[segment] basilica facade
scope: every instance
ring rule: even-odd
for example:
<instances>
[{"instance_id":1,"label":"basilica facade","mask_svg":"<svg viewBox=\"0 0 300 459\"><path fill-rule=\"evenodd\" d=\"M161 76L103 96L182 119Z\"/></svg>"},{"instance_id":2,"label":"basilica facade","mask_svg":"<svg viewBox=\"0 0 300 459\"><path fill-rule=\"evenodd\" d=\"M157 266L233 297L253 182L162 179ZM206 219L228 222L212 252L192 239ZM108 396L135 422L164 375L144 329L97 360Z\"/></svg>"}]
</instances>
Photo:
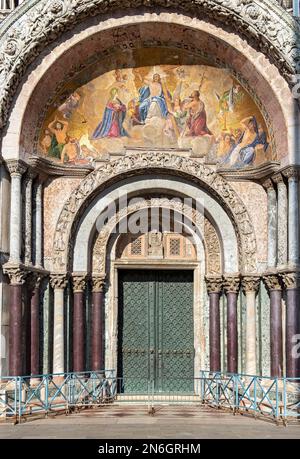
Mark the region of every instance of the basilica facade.
<instances>
[{"instance_id":1,"label":"basilica facade","mask_svg":"<svg viewBox=\"0 0 300 459\"><path fill-rule=\"evenodd\" d=\"M182 389L203 370L281 377L300 377L299 165L300 161L299 113L300 31L298 19L291 14L291 3L272 0L130 0L121 2L98 0L24 0L0 22L0 124L1 128L0 243L0 376L13 376L113 370L128 382L129 390L143 390L147 381L154 381L157 390Z\"/></svg>"}]
</instances>

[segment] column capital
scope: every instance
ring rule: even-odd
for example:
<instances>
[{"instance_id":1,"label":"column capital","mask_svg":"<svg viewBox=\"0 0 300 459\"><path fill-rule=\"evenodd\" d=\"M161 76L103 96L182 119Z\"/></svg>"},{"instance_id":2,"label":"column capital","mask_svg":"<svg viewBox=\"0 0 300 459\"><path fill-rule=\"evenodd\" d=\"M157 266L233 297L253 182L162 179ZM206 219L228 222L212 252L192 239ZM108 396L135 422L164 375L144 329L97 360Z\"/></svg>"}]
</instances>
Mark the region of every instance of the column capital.
<instances>
[{"instance_id":1,"label":"column capital","mask_svg":"<svg viewBox=\"0 0 300 459\"><path fill-rule=\"evenodd\" d=\"M299 177L299 168L296 166L292 166L290 167L289 167L283 171L283 175L289 179L289 181L292 180L297 180Z\"/></svg>"},{"instance_id":2,"label":"column capital","mask_svg":"<svg viewBox=\"0 0 300 459\"><path fill-rule=\"evenodd\" d=\"M269 291L278 290L282 290L282 286L281 284L279 275L276 273L268 273L263 276L263 280L266 286Z\"/></svg>"},{"instance_id":3,"label":"column capital","mask_svg":"<svg viewBox=\"0 0 300 459\"><path fill-rule=\"evenodd\" d=\"M298 271L296 272L292 272L280 273L280 276L283 282L285 287L287 290L294 289L299 289L300 287L300 272Z\"/></svg>"},{"instance_id":4,"label":"column capital","mask_svg":"<svg viewBox=\"0 0 300 459\"><path fill-rule=\"evenodd\" d=\"M8 169L11 176L11 177L16 176L22 176L26 171L28 167L26 163L24 161L20 160L8 160L6 163Z\"/></svg>"},{"instance_id":5,"label":"column capital","mask_svg":"<svg viewBox=\"0 0 300 459\"><path fill-rule=\"evenodd\" d=\"M103 292L105 283L105 278L106 278L105 274L93 274L92 277L92 291L95 292Z\"/></svg>"},{"instance_id":6,"label":"column capital","mask_svg":"<svg viewBox=\"0 0 300 459\"><path fill-rule=\"evenodd\" d=\"M272 178L273 182L277 184L277 185L282 184L284 184L284 175L283 177L282 173L276 173L276 174L272 176Z\"/></svg>"},{"instance_id":7,"label":"column capital","mask_svg":"<svg viewBox=\"0 0 300 459\"><path fill-rule=\"evenodd\" d=\"M28 272L19 265L13 265L8 263L5 265L3 265L3 270L4 274L8 275L10 280L10 284L13 285L23 285L28 274Z\"/></svg>"},{"instance_id":8,"label":"column capital","mask_svg":"<svg viewBox=\"0 0 300 459\"><path fill-rule=\"evenodd\" d=\"M260 276L248 275L244 275L242 278L241 285L242 283L242 288L245 293L249 292L253 292L257 293L260 283Z\"/></svg>"},{"instance_id":9,"label":"column capital","mask_svg":"<svg viewBox=\"0 0 300 459\"><path fill-rule=\"evenodd\" d=\"M51 273L50 276L50 283L52 288L55 289L64 289L67 285L68 277L67 273Z\"/></svg>"},{"instance_id":10,"label":"column capital","mask_svg":"<svg viewBox=\"0 0 300 459\"><path fill-rule=\"evenodd\" d=\"M82 292L85 290L87 279L87 273L72 273L73 288L73 292L75 293L78 292Z\"/></svg>"},{"instance_id":11,"label":"column capital","mask_svg":"<svg viewBox=\"0 0 300 459\"><path fill-rule=\"evenodd\" d=\"M221 293L223 286L223 280L222 276L205 276L206 286L207 284L207 290L208 294L211 293Z\"/></svg>"},{"instance_id":12,"label":"column capital","mask_svg":"<svg viewBox=\"0 0 300 459\"><path fill-rule=\"evenodd\" d=\"M272 182L271 178L267 178L269 179L264 180L262 183L263 188L267 190L268 191L270 190L271 191L275 190L273 180Z\"/></svg>"},{"instance_id":13,"label":"column capital","mask_svg":"<svg viewBox=\"0 0 300 459\"><path fill-rule=\"evenodd\" d=\"M223 282L224 289L226 293L238 293L239 291L241 279L239 274L233 274L231 275L224 275L223 278L224 279Z\"/></svg>"}]
</instances>

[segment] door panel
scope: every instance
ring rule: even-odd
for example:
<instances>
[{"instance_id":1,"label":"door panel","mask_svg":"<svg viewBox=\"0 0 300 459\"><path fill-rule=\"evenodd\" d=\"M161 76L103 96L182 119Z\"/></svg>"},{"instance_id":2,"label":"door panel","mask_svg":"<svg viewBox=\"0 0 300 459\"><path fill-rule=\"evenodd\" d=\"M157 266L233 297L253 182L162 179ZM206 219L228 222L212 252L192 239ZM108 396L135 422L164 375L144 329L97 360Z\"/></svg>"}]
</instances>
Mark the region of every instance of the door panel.
<instances>
[{"instance_id":1,"label":"door panel","mask_svg":"<svg viewBox=\"0 0 300 459\"><path fill-rule=\"evenodd\" d=\"M122 391L127 392L146 392L148 388L148 381L154 381L155 390L159 392L173 391L180 392L186 392L192 390L193 386L194 348L193 325L193 271L159 271L125 270L119 272L119 334L118 375L123 377L124 385Z\"/></svg>"}]
</instances>

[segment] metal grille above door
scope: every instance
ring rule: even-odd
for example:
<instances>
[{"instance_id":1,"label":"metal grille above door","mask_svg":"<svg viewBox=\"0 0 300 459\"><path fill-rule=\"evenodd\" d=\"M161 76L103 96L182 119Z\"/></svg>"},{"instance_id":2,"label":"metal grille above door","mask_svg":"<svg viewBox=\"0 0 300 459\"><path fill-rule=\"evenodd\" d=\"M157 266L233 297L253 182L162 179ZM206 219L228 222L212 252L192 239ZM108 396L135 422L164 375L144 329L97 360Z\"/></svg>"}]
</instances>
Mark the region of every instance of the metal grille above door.
<instances>
[{"instance_id":1,"label":"metal grille above door","mask_svg":"<svg viewBox=\"0 0 300 459\"><path fill-rule=\"evenodd\" d=\"M122 391L127 392L143 393L147 391L149 383L153 384L156 392L190 392L193 388L194 365L193 284L193 271L159 270L155 271L141 270L124 270L119 272L119 285L118 368L118 376L123 378Z\"/></svg>"}]
</instances>

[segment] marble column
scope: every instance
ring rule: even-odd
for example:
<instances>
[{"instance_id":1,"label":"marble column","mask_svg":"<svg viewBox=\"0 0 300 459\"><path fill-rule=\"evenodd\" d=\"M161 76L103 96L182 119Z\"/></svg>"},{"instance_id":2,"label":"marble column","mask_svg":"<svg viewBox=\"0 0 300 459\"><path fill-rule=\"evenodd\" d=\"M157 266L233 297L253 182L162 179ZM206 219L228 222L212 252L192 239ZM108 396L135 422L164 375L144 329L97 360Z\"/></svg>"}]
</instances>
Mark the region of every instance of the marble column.
<instances>
[{"instance_id":1,"label":"marble column","mask_svg":"<svg viewBox=\"0 0 300 459\"><path fill-rule=\"evenodd\" d=\"M298 185L299 177L299 172L297 168L289 167L284 173L285 176L288 177L288 260L289 268L292 269L299 266L299 239L300 235L299 226L299 183Z\"/></svg>"},{"instance_id":2,"label":"marble column","mask_svg":"<svg viewBox=\"0 0 300 459\"><path fill-rule=\"evenodd\" d=\"M39 179L36 185L35 196L35 262L36 266L41 267L43 266L42 253L42 215L42 197L43 185L41 180Z\"/></svg>"},{"instance_id":3,"label":"marble column","mask_svg":"<svg viewBox=\"0 0 300 459\"><path fill-rule=\"evenodd\" d=\"M104 355L104 344L103 346L104 338L103 334L104 332L104 322L105 318L104 309L104 297L105 275L94 275L92 279L92 356L91 360L92 364L92 370L95 371L104 370L104 364L105 360Z\"/></svg>"},{"instance_id":4,"label":"marble column","mask_svg":"<svg viewBox=\"0 0 300 459\"><path fill-rule=\"evenodd\" d=\"M32 170L28 170L25 179L25 264L30 265L32 264L32 194L33 180L36 174Z\"/></svg>"},{"instance_id":5,"label":"marble column","mask_svg":"<svg viewBox=\"0 0 300 459\"><path fill-rule=\"evenodd\" d=\"M227 299L227 371L230 373L238 373L238 340L237 317L237 302L240 285L240 277L237 275L228 275L224 277L223 287L226 293Z\"/></svg>"},{"instance_id":6,"label":"marble column","mask_svg":"<svg viewBox=\"0 0 300 459\"><path fill-rule=\"evenodd\" d=\"M269 179L264 182L263 186L267 190L268 204L268 267L271 269L276 267L277 257L277 198L276 193L273 182Z\"/></svg>"},{"instance_id":7,"label":"marble column","mask_svg":"<svg viewBox=\"0 0 300 459\"><path fill-rule=\"evenodd\" d=\"M281 274L286 290L286 348L285 346L286 354L286 376L293 378L300 378L300 350L299 346L300 340L300 272L291 272L282 274Z\"/></svg>"},{"instance_id":8,"label":"marble column","mask_svg":"<svg viewBox=\"0 0 300 459\"><path fill-rule=\"evenodd\" d=\"M246 296L246 345L245 366L245 370L246 374L251 375L257 375L257 365L256 338L256 295L258 291L260 283L260 278L252 275L248 275L243 277L242 282L242 287L244 292Z\"/></svg>"},{"instance_id":9,"label":"marble column","mask_svg":"<svg viewBox=\"0 0 300 459\"><path fill-rule=\"evenodd\" d=\"M282 324L282 289L280 280L278 274L266 274L263 278L269 292L270 298L270 337L271 369L271 377L283 377L283 347Z\"/></svg>"},{"instance_id":10,"label":"marble column","mask_svg":"<svg viewBox=\"0 0 300 459\"><path fill-rule=\"evenodd\" d=\"M222 289L223 281L222 276L206 276L207 291L209 298L209 340L210 362L210 371L214 372L221 371L221 356L220 333L220 297Z\"/></svg>"},{"instance_id":11,"label":"marble column","mask_svg":"<svg viewBox=\"0 0 300 459\"><path fill-rule=\"evenodd\" d=\"M33 289L30 304L30 375L38 375L40 372L39 345L40 341L39 332L40 327L39 326L40 322L39 317L40 291L40 287L42 276L36 273L32 274L32 285Z\"/></svg>"},{"instance_id":12,"label":"marble column","mask_svg":"<svg viewBox=\"0 0 300 459\"><path fill-rule=\"evenodd\" d=\"M11 197L10 220L10 263L20 263L21 259L21 246L22 224L22 206L21 187L22 175L26 170L26 164L19 160L13 160L11 161L7 161L7 166L10 173L11 179Z\"/></svg>"},{"instance_id":13,"label":"marble column","mask_svg":"<svg viewBox=\"0 0 300 459\"><path fill-rule=\"evenodd\" d=\"M22 287L25 281L26 275L25 271L18 267L4 267L3 268L4 273L8 275L10 279L10 285L9 323L9 376L19 376L23 375L23 366L24 354L22 346Z\"/></svg>"},{"instance_id":14,"label":"marble column","mask_svg":"<svg viewBox=\"0 0 300 459\"><path fill-rule=\"evenodd\" d=\"M53 273L50 277L51 286L54 290L54 321L53 328L54 326L53 335L53 373L64 373L64 290L67 284L67 275L62 273Z\"/></svg>"},{"instance_id":15,"label":"marble column","mask_svg":"<svg viewBox=\"0 0 300 459\"><path fill-rule=\"evenodd\" d=\"M277 267L280 269L287 267L288 257L288 207L287 188L282 175L278 174L273 177L274 182L277 183L278 197L278 201L277 234L277 252L278 250Z\"/></svg>"},{"instance_id":16,"label":"marble column","mask_svg":"<svg viewBox=\"0 0 300 459\"><path fill-rule=\"evenodd\" d=\"M73 316L73 372L82 372L86 370L85 365L85 298L86 274L81 274L73 273L72 277L73 279L73 291L74 295Z\"/></svg>"}]
</instances>

